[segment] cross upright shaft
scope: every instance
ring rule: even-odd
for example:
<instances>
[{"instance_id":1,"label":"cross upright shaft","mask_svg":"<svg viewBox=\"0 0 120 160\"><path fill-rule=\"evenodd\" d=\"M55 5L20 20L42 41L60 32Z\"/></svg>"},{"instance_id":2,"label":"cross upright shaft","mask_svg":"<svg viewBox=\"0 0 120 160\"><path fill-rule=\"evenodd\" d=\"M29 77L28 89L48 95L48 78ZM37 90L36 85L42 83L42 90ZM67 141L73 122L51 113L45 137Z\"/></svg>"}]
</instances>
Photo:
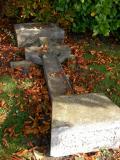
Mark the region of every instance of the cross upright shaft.
<instances>
[{"instance_id":1,"label":"cross upright shaft","mask_svg":"<svg viewBox=\"0 0 120 160\"><path fill-rule=\"evenodd\" d=\"M43 63L43 67L45 75L46 80L48 85L49 94L52 101L55 97L59 96L64 95L65 95L66 92L70 89L71 89L71 86L62 69L61 65L58 60L57 57L51 54L47 54L42 56Z\"/></svg>"}]
</instances>

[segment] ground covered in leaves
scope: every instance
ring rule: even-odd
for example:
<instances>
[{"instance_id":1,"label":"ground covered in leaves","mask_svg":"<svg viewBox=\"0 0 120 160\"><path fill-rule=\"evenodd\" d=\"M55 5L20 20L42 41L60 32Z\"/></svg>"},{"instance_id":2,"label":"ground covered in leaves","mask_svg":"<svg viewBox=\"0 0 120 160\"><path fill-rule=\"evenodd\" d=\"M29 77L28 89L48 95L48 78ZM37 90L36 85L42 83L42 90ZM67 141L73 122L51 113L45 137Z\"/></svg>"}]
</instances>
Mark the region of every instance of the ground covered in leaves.
<instances>
[{"instance_id":1,"label":"ground covered in leaves","mask_svg":"<svg viewBox=\"0 0 120 160\"><path fill-rule=\"evenodd\" d=\"M36 160L36 156L40 155L39 156L44 159L42 154L46 155L49 153L50 133L51 111L51 106L46 85L42 68L36 65L31 66L29 70L21 68L16 68L14 69L10 68L10 62L13 61L24 60L24 49L19 49L16 47L16 43L14 31L13 26L6 20L2 20L0 24L0 160ZM75 94L80 94L92 92L103 92L113 100L113 102L120 106L120 63L119 65L120 57L120 46L115 44L105 44L98 39L82 38L66 36L65 43L71 47L74 58L71 59L65 62L63 65L64 70L71 83L73 90ZM112 150L101 149L99 152L87 154L80 154L68 157L63 158L61 159L82 160L120 160L120 154L119 150Z\"/></svg>"}]
</instances>

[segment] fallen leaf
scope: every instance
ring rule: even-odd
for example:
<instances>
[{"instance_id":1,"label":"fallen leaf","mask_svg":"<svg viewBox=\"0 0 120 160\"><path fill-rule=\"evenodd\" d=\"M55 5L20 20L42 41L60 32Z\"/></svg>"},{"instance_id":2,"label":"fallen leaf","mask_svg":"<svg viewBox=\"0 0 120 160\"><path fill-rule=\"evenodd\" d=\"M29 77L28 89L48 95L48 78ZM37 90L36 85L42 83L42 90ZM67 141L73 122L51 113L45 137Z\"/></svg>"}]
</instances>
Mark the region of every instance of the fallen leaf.
<instances>
[{"instance_id":1,"label":"fallen leaf","mask_svg":"<svg viewBox=\"0 0 120 160\"><path fill-rule=\"evenodd\" d=\"M9 147L9 145L6 139L7 138L2 138L2 143L5 147Z\"/></svg>"},{"instance_id":2,"label":"fallen leaf","mask_svg":"<svg viewBox=\"0 0 120 160\"><path fill-rule=\"evenodd\" d=\"M0 107L4 107L5 105L5 101L4 100L0 100Z\"/></svg>"},{"instance_id":3,"label":"fallen leaf","mask_svg":"<svg viewBox=\"0 0 120 160\"><path fill-rule=\"evenodd\" d=\"M4 93L3 92L3 90L0 90L0 94Z\"/></svg>"},{"instance_id":4,"label":"fallen leaf","mask_svg":"<svg viewBox=\"0 0 120 160\"><path fill-rule=\"evenodd\" d=\"M39 129L38 128L34 128L28 127L30 128L27 128L23 130L24 134L25 135L34 134L35 135L39 134Z\"/></svg>"},{"instance_id":5,"label":"fallen leaf","mask_svg":"<svg viewBox=\"0 0 120 160\"><path fill-rule=\"evenodd\" d=\"M21 157L28 153L28 150L26 149L22 150L21 150L13 154L20 157Z\"/></svg>"},{"instance_id":6,"label":"fallen leaf","mask_svg":"<svg viewBox=\"0 0 120 160\"><path fill-rule=\"evenodd\" d=\"M77 92L81 93L85 91L85 90L86 89L81 86L75 86L74 88L76 92Z\"/></svg>"},{"instance_id":7,"label":"fallen leaf","mask_svg":"<svg viewBox=\"0 0 120 160\"><path fill-rule=\"evenodd\" d=\"M11 160L22 160L24 159L13 155L11 158Z\"/></svg>"}]
</instances>

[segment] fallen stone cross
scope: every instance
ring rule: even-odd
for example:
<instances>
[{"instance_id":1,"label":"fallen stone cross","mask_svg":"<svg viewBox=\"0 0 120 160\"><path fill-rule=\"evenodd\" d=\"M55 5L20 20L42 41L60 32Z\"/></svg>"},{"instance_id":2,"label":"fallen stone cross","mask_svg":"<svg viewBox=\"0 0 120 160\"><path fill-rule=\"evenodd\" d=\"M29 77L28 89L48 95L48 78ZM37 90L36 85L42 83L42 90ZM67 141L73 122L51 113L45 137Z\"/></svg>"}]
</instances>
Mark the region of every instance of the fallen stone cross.
<instances>
[{"instance_id":1,"label":"fallen stone cross","mask_svg":"<svg viewBox=\"0 0 120 160\"><path fill-rule=\"evenodd\" d=\"M104 147L109 148L118 148L120 145L120 108L113 103L112 101L103 94L98 93L94 93L79 95L73 95L75 94L69 96L65 94L67 90L72 89L68 79L66 77L61 66L62 62L71 56L71 52L68 46L63 44L64 38L64 31L58 27L54 25L46 26L41 27L40 24L32 24L23 24L15 25L15 28L19 47L25 47L25 57L27 61L30 61L36 64L43 65L45 76L52 104L52 113L51 136L51 144L50 155L56 157L65 156L82 152L92 152ZM48 49L46 53L40 50L40 46L45 44L43 43L48 43Z\"/></svg>"}]
</instances>

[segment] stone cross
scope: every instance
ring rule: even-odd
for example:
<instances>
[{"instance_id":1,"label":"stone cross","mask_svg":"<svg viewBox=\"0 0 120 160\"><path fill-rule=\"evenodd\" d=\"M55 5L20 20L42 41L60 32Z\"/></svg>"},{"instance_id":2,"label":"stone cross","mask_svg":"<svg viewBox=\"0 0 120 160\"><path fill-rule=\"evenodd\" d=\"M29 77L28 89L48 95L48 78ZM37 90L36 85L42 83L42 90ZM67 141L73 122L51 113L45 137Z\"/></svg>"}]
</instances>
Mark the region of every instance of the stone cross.
<instances>
[{"instance_id":1,"label":"stone cross","mask_svg":"<svg viewBox=\"0 0 120 160\"><path fill-rule=\"evenodd\" d=\"M51 99L52 105L52 113L51 136L51 144L50 155L56 157L65 156L82 152L88 152L95 151L99 149L104 147L109 148L118 148L120 145L120 108L111 102L112 101L103 94L99 93L94 93L79 95L65 95L67 90L71 89L70 83L63 71L61 63L72 55L69 47L63 44L64 38L64 31L60 28L53 24L48 26L42 26L38 23L26 23L24 24L19 24L15 25L15 30L17 35L18 47L25 47L25 56L26 62L31 64L31 62L43 66L46 81L48 86L49 94ZM47 52L41 51L40 47L47 44L48 48ZM10 65L14 67L14 61Z\"/></svg>"}]
</instances>

